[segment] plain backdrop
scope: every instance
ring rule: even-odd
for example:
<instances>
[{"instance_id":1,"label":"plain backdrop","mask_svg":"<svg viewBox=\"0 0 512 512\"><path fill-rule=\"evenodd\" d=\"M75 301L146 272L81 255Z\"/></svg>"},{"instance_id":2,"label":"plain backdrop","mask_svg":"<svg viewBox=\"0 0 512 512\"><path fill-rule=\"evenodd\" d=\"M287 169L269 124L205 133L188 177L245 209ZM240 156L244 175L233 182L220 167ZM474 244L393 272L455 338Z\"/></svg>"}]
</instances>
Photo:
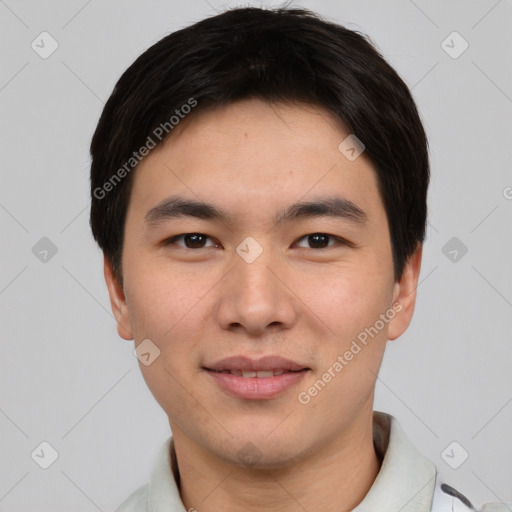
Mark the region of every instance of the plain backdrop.
<instances>
[{"instance_id":1,"label":"plain backdrop","mask_svg":"<svg viewBox=\"0 0 512 512\"><path fill-rule=\"evenodd\" d=\"M0 510L14 512L69 510L77 512L113 510L128 494L148 480L156 452L170 433L167 419L147 389L133 354L133 343L118 339L102 274L102 256L91 237L88 223L89 195L89 143L104 103L121 73L141 52L166 34L235 4L216 0L163 1L75 0L65 2L0 0L0 97L1 149L0 220L1 229L0 304ZM311 8L329 19L368 34L409 85L418 104L430 141L432 170L429 225L415 317L406 335L389 344L377 387L375 408L394 414L415 446L435 463L444 480L468 496L477 506L486 501L512 501L512 353L511 332L512 180L511 169L512 81L512 3L508 1L298 1L292 5ZM59 456L47 470L40 467L53 453Z\"/></svg>"}]
</instances>

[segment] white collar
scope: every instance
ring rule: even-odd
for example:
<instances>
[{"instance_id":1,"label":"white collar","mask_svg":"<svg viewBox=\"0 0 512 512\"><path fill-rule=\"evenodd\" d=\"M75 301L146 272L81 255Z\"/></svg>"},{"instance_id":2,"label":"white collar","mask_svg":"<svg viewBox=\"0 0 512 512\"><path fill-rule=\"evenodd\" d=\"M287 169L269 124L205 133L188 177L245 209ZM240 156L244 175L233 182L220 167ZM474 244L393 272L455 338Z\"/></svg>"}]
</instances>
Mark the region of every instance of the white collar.
<instances>
[{"instance_id":1,"label":"white collar","mask_svg":"<svg viewBox=\"0 0 512 512\"><path fill-rule=\"evenodd\" d=\"M361 503L352 512L430 512L436 479L436 470L433 464L418 452L406 437L397 420L388 414L375 411L373 417L373 435L376 452L384 455L381 468L371 488Z\"/></svg>"}]
</instances>

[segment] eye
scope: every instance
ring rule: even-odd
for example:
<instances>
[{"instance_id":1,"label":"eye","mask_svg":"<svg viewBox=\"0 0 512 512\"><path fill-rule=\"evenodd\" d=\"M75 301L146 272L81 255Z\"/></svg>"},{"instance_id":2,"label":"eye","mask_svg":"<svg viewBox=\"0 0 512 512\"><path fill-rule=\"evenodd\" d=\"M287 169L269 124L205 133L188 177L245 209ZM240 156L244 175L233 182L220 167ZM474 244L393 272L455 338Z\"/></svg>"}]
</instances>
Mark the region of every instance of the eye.
<instances>
[{"instance_id":1,"label":"eye","mask_svg":"<svg viewBox=\"0 0 512 512\"><path fill-rule=\"evenodd\" d=\"M220 245L207 235L200 233L185 233L171 237L163 241L162 244L166 246L175 245L188 249L200 249L208 247L217 247ZM297 243L298 247L305 248L320 249L332 247L336 245L351 245L351 243L343 238L325 233L313 233L301 237ZM304 240L309 246L300 245L300 241ZM209 239L210 244L206 244Z\"/></svg>"},{"instance_id":2,"label":"eye","mask_svg":"<svg viewBox=\"0 0 512 512\"><path fill-rule=\"evenodd\" d=\"M336 244L329 244L329 240L337 242L342 245L349 245L349 242L339 237L332 235L324 233L311 233L313 234L306 235L300 238L299 241L305 239L306 243L310 243L310 247L305 248L323 249L321 248L331 247Z\"/></svg>"},{"instance_id":3,"label":"eye","mask_svg":"<svg viewBox=\"0 0 512 512\"><path fill-rule=\"evenodd\" d=\"M174 236L165 240L163 243L165 245L170 245L174 244L180 246L190 249L200 249L206 247L215 247L218 245L214 243L210 245L205 245L206 240L211 239L211 238L204 234L200 233L185 233L183 234ZM179 240L183 240L183 244L179 243L175 243Z\"/></svg>"}]
</instances>

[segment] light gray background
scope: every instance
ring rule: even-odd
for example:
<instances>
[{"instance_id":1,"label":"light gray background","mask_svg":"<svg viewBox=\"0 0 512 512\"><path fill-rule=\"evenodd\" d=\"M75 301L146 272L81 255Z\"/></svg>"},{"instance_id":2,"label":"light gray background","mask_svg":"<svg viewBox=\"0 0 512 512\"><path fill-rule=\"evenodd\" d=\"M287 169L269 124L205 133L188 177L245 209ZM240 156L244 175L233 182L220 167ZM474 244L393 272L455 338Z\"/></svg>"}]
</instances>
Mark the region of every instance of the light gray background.
<instances>
[{"instance_id":1,"label":"light gray background","mask_svg":"<svg viewBox=\"0 0 512 512\"><path fill-rule=\"evenodd\" d=\"M88 145L104 103L122 71L146 48L168 33L212 14L226 4L219 0L124 2L118 0L28 1L0 0L2 64L0 70L1 167L0 220L2 231L0 281L1 348L0 367L0 511L113 510L133 489L146 482L157 450L170 433L166 417L147 390L132 352L134 343L118 339L102 274L102 257L92 240L88 224ZM443 478L479 505L485 501L512 501L512 428L511 257L512 253L511 98L512 5L510 1L322 1L294 2L368 34L413 89L431 142L432 182L429 199L430 220L415 320L405 336L389 344L377 388L376 409L394 414L414 444L436 464ZM45 471L30 456L43 440L58 450L59 458ZM43 30L49 32L60 47L44 60L30 46ZM469 43L469 48L455 60L440 45L455 30ZM50 238L58 252L44 263L31 250L42 237ZM441 249L454 236L469 249L454 262ZM467 451L470 457L455 470L440 455L454 440L458 443L446 458L454 465ZM461 42L451 38L445 43L459 51Z\"/></svg>"}]
</instances>

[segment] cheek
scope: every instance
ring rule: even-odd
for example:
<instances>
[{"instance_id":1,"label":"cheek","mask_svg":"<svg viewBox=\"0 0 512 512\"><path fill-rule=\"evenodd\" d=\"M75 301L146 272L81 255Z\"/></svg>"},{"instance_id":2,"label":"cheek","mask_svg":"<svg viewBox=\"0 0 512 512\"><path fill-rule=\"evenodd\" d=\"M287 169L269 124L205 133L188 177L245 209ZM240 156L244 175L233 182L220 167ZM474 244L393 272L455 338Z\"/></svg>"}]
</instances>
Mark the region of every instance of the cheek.
<instances>
[{"instance_id":1,"label":"cheek","mask_svg":"<svg viewBox=\"0 0 512 512\"><path fill-rule=\"evenodd\" d=\"M389 307L392 296L392 285L387 275L382 272L376 272L366 266L355 265L331 268L328 272L316 274L314 279L309 279L300 286L302 300L325 326L329 328L328 332L337 338L338 348L342 348L366 328L373 326L380 316Z\"/></svg>"},{"instance_id":2,"label":"cheek","mask_svg":"<svg viewBox=\"0 0 512 512\"><path fill-rule=\"evenodd\" d=\"M350 271L346 268L324 280L317 280L317 288L305 288L304 294L309 293L321 323L329 327L327 336L317 341L318 352L321 356L314 386L304 392L318 393L318 398L311 399L318 414L327 424L334 404L346 413L355 414L362 403L371 397L386 345L389 320L385 322L381 320L381 315L387 313L392 295L392 288L387 277L382 273L365 272L354 266Z\"/></svg>"},{"instance_id":3,"label":"cheek","mask_svg":"<svg viewBox=\"0 0 512 512\"><path fill-rule=\"evenodd\" d=\"M127 269L126 291L129 302L129 311L136 345L148 338L158 347L159 355L150 365L139 364L144 380L159 404L166 411L180 410L182 414L194 414L195 401L191 401L187 391L190 387L190 382L194 377L194 372L198 371L201 341L205 339L206 323L200 316L206 304L204 298L208 290L207 283L178 273L172 273L152 262L152 265L141 265ZM131 280L129 275L138 277Z\"/></svg>"},{"instance_id":4,"label":"cheek","mask_svg":"<svg viewBox=\"0 0 512 512\"><path fill-rule=\"evenodd\" d=\"M127 268L127 282L126 289L129 300L129 313L135 339L137 343L149 338L160 349L159 357L149 366L139 365L148 385L159 402L164 400L180 402L180 383L187 382L194 377L200 366L202 353L201 349L207 341L214 328L212 324L213 295L211 291L216 281L214 273L182 272L175 268L171 272L169 262L152 261L151 264L141 264ZM130 275L137 278L130 281Z\"/></svg>"},{"instance_id":5,"label":"cheek","mask_svg":"<svg viewBox=\"0 0 512 512\"><path fill-rule=\"evenodd\" d=\"M130 316L136 340L151 338L165 342L173 337L174 333L183 329L200 308L198 307L208 288L208 283L192 275L183 274L177 271L171 271L168 263L156 261L146 262L142 260L131 266L127 265L126 276L126 291Z\"/></svg>"}]
</instances>

